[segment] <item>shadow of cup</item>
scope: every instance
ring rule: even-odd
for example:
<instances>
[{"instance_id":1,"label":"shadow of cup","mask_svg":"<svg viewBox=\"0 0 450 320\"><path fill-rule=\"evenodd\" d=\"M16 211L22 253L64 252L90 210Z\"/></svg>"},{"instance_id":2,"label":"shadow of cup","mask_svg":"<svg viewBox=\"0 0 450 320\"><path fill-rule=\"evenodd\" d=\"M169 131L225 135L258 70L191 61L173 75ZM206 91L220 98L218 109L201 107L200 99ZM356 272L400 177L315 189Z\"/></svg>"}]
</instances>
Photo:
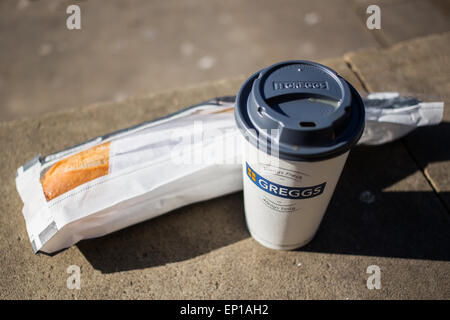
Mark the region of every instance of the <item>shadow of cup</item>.
<instances>
[{"instance_id":1,"label":"shadow of cup","mask_svg":"<svg viewBox=\"0 0 450 320\"><path fill-rule=\"evenodd\" d=\"M316 236L310 243L299 251L375 256L450 261L450 217L446 203L450 196L450 192L440 192L438 197L422 174L416 174L420 167L425 168L429 163L450 160L450 148L446 148L442 143L447 137L450 142L450 123L443 123L438 126L420 128L405 139L377 147L359 147L352 151L332 200ZM368 191L372 196L371 201L363 201L361 194ZM422 151L428 154L417 160ZM443 140L437 141L436 136L442 137Z\"/></svg>"}]
</instances>

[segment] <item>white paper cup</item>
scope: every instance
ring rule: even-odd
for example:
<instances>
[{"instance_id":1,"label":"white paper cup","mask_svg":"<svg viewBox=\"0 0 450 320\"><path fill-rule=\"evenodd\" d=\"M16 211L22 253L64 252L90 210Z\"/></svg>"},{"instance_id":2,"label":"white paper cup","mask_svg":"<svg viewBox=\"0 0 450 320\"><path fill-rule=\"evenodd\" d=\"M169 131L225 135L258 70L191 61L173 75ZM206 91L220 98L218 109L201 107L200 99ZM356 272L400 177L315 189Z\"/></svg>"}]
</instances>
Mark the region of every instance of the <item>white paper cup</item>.
<instances>
[{"instance_id":1,"label":"white paper cup","mask_svg":"<svg viewBox=\"0 0 450 320\"><path fill-rule=\"evenodd\" d=\"M243 138L243 180L245 213L248 229L253 238L265 246L273 249L290 250L300 247L308 243L314 236L318 228L332 196L348 155L348 151L334 158L314 162L271 159L268 164L260 163L257 158L257 149ZM279 162L279 166L270 164Z\"/></svg>"},{"instance_id":2,"label":"white paper cup","mask_svg":"<svg viewBox=\"0 0 450 320\"><path fill-rule=\"evenodd\" d=\"M292 61L274 65L255 74L243 85L237 98L235 111L237 124L243 135L243 180L245 215L248 228L253 238L265 246L273 249L290 250L306 245L315 235L332 196L351 148L361 136L364 126L364 107L361 99L355 89L333 71L316 63L304 61Z\"/></svg>"}]
</instances>

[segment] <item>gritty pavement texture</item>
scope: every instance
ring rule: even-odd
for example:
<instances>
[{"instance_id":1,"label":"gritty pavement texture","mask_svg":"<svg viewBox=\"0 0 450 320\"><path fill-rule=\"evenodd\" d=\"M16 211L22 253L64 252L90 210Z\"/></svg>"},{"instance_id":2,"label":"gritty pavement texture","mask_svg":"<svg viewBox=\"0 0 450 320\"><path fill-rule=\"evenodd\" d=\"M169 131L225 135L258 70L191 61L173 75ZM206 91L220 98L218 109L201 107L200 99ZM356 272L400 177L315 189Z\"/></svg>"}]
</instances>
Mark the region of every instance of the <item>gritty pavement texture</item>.
<instances>
[{"instance_id":1,"label":"gritty pavement texture","mask_svg":"<svg viewBox=\"0 0 450 320\"><path fill-rule=\"evenodd\" d=\"M102 101L123 101L126 97L181 87L194 83L204 82L251 73L275 62L291 59L309 59L316 60L339 56L347 52L363 48L388 46L399 41L435 33L450 31L450 25L448 1L396 0L289 0L273 1L251 0L195 0L183 1L131 0L85 1L63 0L2 0L0 7L0 122L33 116ZM66 6L75 3L81 7L81 30L66 29ZM368 30L366 26L367 6L375 3L381 7L381 30Z\"/></svg>"},{"instance_id":2,"label":"gritty pavement texture","mask_svg":"<svg viewBox=\"0 0 450 320\"><path fill-rule=\"evenodd\" d=\"M262 247L250 237L245 225L241 192L182 208L162 216L97 239L86 240L53 256L32 253L21 211L22 204L15 189L14 174L16 169L39 153L47 154L97 136L151 119L216 96L235 94L246 76L195 86L113 102L94 105L0 124L0 146L2 150L0 216L0 254L2 258L0 273L0 298L117 298L270 299L418 299L450 299L450 214L443 203L442 190L447 190L449 159L440 157L440 143L424 144L428 136L439 140L438 134L448 134L446 125L421 129L406 139L378 147L359 147L352 151L319 231L311 243L296 251L277 251ZM404 42L386 49L365 50L322 62L336 70L360 91L386 89L381 83L391 84L388 89L420 89L418 81L427 88L440 87L433 92L446 101L446 120L448 116L449 77L448 66L436 68L435 61L448 61L449 33ZM381 290L368 290L366 270L371 264L381 267ZM69 265L81 266L81 290L69 290L66 286ZM431 65L433 75L429 74L424 65ZM400 52L402 64L396 60ZM433 173L442 168L434 179ZM373 72L378 65L380 73Z\"/></svg>"}]
</instances>

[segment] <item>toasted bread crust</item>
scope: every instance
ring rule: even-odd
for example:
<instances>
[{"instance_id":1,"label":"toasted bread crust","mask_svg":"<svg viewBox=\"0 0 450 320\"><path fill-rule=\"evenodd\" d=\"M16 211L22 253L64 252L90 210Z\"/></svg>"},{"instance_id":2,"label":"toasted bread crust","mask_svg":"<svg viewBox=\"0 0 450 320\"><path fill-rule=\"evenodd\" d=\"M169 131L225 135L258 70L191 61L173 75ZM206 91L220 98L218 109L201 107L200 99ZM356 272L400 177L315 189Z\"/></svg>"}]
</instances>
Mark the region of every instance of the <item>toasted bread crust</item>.
<instances>
[{"instance_id":1,"label":"toasted bread crust","mask_svg":"<svg viewBox=\"0 0 450 320\"><path fill-rule=\"evenodd\" d=\"M41 183L43 188L46 199L49 201L69 191L78 186L97 178L108 174L109 170L109 163L110 143L108 142L85 150L60 161L53 165L44 175L41 179Z\"/></svg>"}]
</instances>

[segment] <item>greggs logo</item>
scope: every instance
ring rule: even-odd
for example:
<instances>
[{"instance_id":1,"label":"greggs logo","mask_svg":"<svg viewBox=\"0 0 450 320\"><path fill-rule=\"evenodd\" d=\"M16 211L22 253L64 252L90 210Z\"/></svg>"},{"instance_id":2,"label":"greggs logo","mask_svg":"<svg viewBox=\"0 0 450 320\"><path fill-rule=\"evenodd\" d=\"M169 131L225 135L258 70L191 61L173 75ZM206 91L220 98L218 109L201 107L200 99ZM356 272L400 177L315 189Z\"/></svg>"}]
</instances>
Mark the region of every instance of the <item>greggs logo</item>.
<instances>
[{"instance_id":1,"label":"greggs logo","mask_svg":"<svg viewBox=\"0 0 450 320\"><path fill-rule=\"evenodd\" d=\"M278 197L289 199L305 199L314 197L318 196L323 193L327 182L314 186L306 187L290 187L277 184L270 181L262 177L250 167L248 163L246 163L246 169L248 178L259 188L270 194L274 195Z\"/></svg>"},{"instance_id":2,"label":"greggs logo","mask_svg":"<svg viewBox=\"0 0 450 320\"><path fill-rule=\"evenodd\" d=\"M327 81L275 81L274 83L273 81L273 86L274 90L291 89L297 89L301 88L308 89L328 89L328 85Z\"/></svg>"}]
</instances>

